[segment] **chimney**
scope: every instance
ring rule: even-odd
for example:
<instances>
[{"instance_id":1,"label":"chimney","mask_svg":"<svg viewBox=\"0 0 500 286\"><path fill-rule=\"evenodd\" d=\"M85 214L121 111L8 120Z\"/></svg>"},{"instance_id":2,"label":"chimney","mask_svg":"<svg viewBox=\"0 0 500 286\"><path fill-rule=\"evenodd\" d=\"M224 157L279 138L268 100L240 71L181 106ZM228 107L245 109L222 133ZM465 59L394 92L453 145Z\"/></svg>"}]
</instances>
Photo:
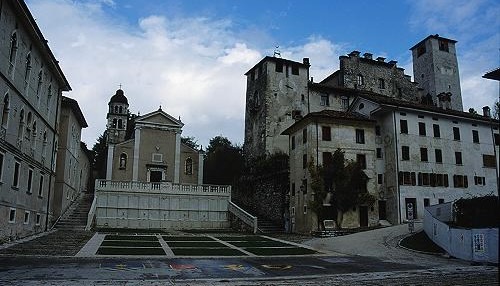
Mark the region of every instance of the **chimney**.
<instances>
[{"instance_id":1,"label":"chimney","mask_svg":"<svg viewBox=\"0 0 500 286\"><path fill-rule=\"evenodd\" d=\"M438 101L438 107L440 107L443 109L451 109L451 95L453 95L449 92L443 92L437 95Z\"/></svg>"},{"instance_id":2,"label":"chimney","mask_svg":"<svg viewBox=\"0 0 500 286\"><path fill-rule=\"evenodd\" d=\"M348 54L350 57L358 57L360 54L360 52L355 50Z\"/></svg>"},{"instance_id":3,"label":"chimney","mask_svg":"<svg viewBox=\"0 0 500 286\"><path fill-rule=\"evenodd\" d=\"M487 117L491 117L490 108L489 106L485 106L481 109L483 109L483 116Z\"/></svg>"},{"instance_id":4,"label":"chimney","mask_svg":"<svg viewBox=\"0 0 500 286\"><path fill-rule=\"evenodd\" d=\"M373 57L372 58L373 54L369 53L368 54L367 52L363 54L364 58L366 59L370 59L370 61Z\"/></svg>"},{"instance_id":5,"label":"chimney","mask_svg":"<svg viewBox=\"0 0 500 286\"><path fill-rule=\"evenodd\" d=\"M310 79L311 84L312 83L314 83L314 78L312 76Z\"/></svg>"},{"instance_id":6,"label":"chimney","mask_svg":"<svg viewBox=\"0 0 500 286\"><path fill-rule=\"evenodd\" d=\"M388 63L395 66L397 63L397 61L393 60L389 61Z\"/></svg>"},{"instance_id":7,"label":"chimney","mask_svg":"<svg viewBox=\"0 0 500 286\"><path fill-rule=\"evenodd\" d=\"M375 59L380 62L384 62L386 58L384 57L380 57L380 56Z\"/></svg>"},{"instance_id":8,"label":"chimney","mask_svg":"<svg viewBox=\"0 0 500 286\"><path fill-rule=\"evenodd\" d=\"M303 58L303 64L305 65L310 66L309 58L305 58L307 57Z\"/></svg>"}]
</instances>

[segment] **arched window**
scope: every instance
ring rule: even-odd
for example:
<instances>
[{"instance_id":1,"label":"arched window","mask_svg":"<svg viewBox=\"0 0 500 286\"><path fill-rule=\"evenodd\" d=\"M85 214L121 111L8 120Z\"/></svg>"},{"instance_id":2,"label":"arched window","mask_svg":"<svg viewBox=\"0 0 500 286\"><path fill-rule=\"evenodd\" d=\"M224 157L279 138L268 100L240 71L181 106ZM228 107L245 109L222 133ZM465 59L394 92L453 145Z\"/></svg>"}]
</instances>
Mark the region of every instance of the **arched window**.
<instances>
[{"instance_id":1,"label":"arched window","mask_svg":"<svg viewBox=\"0 0 500 286\"><path fill-rule=\"evenodd\" d=\"M25 77L24 75L25 84L28 84L29 79L31 71L31 53L29 52L26 57L25 70Z\"/></svg>"},{"instance_id":2,"label":"arched window","mask_svg":"<svg viewBox=\"0 0 500 286\"><path fill-rule=\"evenodd\" d=\"M32 134L33 142L31 147L32 149L36 149L37 141L37 125L36 121L33 121L32 130Z\"/></svg>"},{"instance_id":3,"label":"arched window","mask_svg":"<svg viewBox=\"0 0 500 286\"><path fill-rule=\"evenodd\" d=\"M119 113L122 114L123 113L123 109L121 105L119 108Z\"/></svg>"},{"instance_id":4,"label":"arched window","mask_svg":"<svg viewBox=\"0 0 500 286\"><path fill-rule=\"evenodd\" d=\"M115 106L114 108L114 112L117 113L118 113L118 106Z\"/></svg>"},{"instance_id":5,"label":"arched window","mask_svg":"<svg viewBox=\"0 0 500 286\"><path fill-rule=\"evenodd\" d=\"M19 124L18 135L18 139L22 139L24 126L24 109L21 109L20 114Z\"/></svg>"},{"instance_id":6,"label":"arched window","mask_svg":"<svg viewBox=\"0 0 500 286\"><path fill-rule=\"evenodd\" d=\"M9 113L9 94L7 93L4 98L4 103L2 111L2 121L1 123L4 128L6 128L8 123Z\"/></svg>"},{"instance_id":7,"label":"arched window","mask_svg":"<svg viewBox=\"0 0 500 286\"><path fill-rule=\"evenodd\" d=\"M360 86L364 85L364 79L363 75L359 74L357 76L357 82L358 86Z\"/></svg>"},{"instance_id":8,"label":"arched window","mask_svg":"<svg viewBox=\"0 0 500 286\"><path fill-rule=\"evenodd\" d=\"M26 132L25 134L27 139L29 140L31 135L32 119L32 113L30 112L28 112L26 126Z\"/></svg>"},{"instance_id":9,"label":"arched window","mask_svg":"<svg viewBox=\"0 0 500 286\"><path fill-rule=\"evenodd\" d=\"M113 118L112 123L112 128L116 128L117 126L117 119L115 118Z\"/></svg>"},{"instance_id":10,"label":"arched window","mask_svg":"<svg viewBox=\"0 0 500 286\"><path fill-rule=\"evenodd\" d=\"M126 169L127 161L127 155L125 153L121 153L123 154L120 154L119 163L119 169Z\"/></svg>"},{"instance_id":11,"label":"arched window","mask_svg":"<svg viewBox=\"0 0 500 286\"><path fill-rule=\"evenodd\" d=\"M12 66L14 65L15 60L17 52L18 46L17 32L15 31L14 31L11 36L11 40L9 54L9 60Z\"/></svg>"},{"instance_id":12,"label":"arched window","mask_svg":"<svg viewBox=\"0 0 500 286\"><path fill-rule=\"evenodd\" d=\"M190 175L194 174L193 173L193 160L191 158L187 158L185 161L185 174Z\"/></svg>"},{"instance_id":13,"label":"arched window","mask_svg":"<svg viewBox=\"0 0 500 286\"><path fill-rule=\"evenodd\" d=\"M38 78L36 92L37 96L39 95L43 80L43 73L41 69L38 74Z\"/></svg>"},{"instance_id":14,"label":"arched window","mask_svg":"<svg viewBox=\"0 0 500 286\"><path fill-rule=\"evenodd\" d=\"M118 122L118 129L122 129L123 128L123 124L122 119L119 119Z\"/></svg>"}]
</instances>

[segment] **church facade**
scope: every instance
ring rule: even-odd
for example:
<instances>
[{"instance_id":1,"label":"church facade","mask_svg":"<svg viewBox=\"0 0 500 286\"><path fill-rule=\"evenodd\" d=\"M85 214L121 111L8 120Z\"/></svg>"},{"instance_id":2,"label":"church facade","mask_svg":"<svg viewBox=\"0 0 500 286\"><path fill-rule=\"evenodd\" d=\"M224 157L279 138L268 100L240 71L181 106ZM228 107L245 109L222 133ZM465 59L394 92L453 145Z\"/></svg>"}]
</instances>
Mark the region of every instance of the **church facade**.
<instances>
[{"instance_id":1,"label":"church facade","mask_svg":"<svg viewBox=\"0 0 500 286\"><path fill-rule=\"evenodd\" d=\"M203 151L195 149L181 142L181 135L184 124L161 109L139 116L130 116L128 101L124 94L123 90L119 89L110 99L107 117L107 134L108 154L106 174L106 180L117 181L158 182L165 182L202 185L203 180Z\"/></svg>"}]
</instances>

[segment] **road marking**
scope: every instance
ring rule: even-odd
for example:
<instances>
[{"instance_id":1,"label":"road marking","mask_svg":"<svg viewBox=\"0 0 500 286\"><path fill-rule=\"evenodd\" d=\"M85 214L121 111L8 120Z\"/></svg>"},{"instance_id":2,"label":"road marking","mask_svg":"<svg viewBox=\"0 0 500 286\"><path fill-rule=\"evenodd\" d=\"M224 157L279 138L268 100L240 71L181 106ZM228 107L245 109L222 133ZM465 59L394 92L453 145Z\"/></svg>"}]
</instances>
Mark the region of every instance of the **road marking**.
<instances>
[{"instance_id":1,"label":"road marking","mask_svg":"<svg viewBox=\"0 0 500 286\"><path fill-rule=\"evenodd\" d=\"M287 270L292 268L292 266L290 265L260 265L263 267L267 269L280 270Z\"/></svg>"}]
</instances>

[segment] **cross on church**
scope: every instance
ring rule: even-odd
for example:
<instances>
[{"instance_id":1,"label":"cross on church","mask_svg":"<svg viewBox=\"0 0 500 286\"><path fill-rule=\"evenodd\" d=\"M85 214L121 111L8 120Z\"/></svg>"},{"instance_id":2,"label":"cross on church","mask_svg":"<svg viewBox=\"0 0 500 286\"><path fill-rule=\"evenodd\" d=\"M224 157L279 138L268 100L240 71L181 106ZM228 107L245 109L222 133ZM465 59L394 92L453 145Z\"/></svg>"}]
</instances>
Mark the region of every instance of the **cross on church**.
<instances>
[{"instance_id":1,"label":"cross on church","mask_svg":"<svg viewBox=\"0 0 500 286\"><path fill-rule=\"evenodd\" d=\"M120 82L119 86L119 89L122 89L122 84Z\"/></svg>"}]
</instances>

